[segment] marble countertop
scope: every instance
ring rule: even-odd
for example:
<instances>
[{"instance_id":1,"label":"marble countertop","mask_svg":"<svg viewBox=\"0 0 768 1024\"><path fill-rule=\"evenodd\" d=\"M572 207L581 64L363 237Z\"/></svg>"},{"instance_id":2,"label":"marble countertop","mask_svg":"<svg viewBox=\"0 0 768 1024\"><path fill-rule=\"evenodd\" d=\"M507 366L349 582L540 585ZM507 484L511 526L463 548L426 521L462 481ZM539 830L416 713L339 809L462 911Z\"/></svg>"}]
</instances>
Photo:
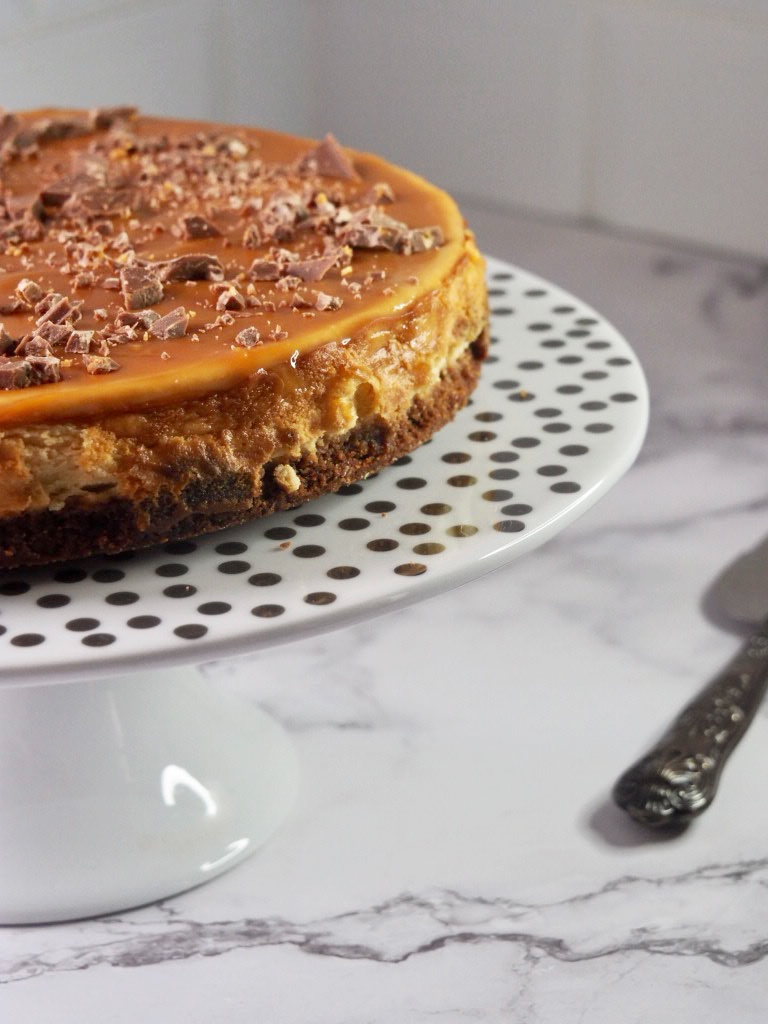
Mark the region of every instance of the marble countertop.
<instances>
[{"instance_id":1,"label":"marble countertop","mask_svg":"<svg viewBox=\"0 0 768 1024\"><path fill-rule=\"evenodd\" d=\"M452 592L343 630L204 668L209 678L271 711L291 732L302 765L302 793L286 824L263 850L209 884L152 906L88 922L0 930L0 1012L3 1021L189 1024L401 1024L405 1022L668 1022L764 1021L768 989L768 812L768 714L762 712L728 767L712 809L674 840L646 833L610 804L612 781L735 651L741 638L707 618L702 597L723 565L765 532L768 345L768 270L764 264L465 205L484 249L553 280L597 308L625 334L644 365L651 391L651 426L639 460L608 496L555 539L504 569Z\"/></svg>"}]
</instances>

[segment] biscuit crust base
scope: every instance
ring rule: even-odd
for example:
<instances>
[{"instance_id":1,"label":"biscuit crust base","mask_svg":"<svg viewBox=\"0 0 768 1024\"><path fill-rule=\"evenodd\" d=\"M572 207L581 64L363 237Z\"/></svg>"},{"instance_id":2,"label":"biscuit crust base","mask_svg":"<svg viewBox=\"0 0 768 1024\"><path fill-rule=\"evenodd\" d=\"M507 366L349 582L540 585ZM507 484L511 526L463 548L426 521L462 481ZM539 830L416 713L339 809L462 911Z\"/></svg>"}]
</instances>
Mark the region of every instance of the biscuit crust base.
<instances>
[{"instance_id":1,"label":"biscuit crust base","mask_svg":"<svg viewBox=\"0 0 768 1024\"><path fill-rule=\"evenodd\" d=\"M359 422L349 433L318 444L314 454L265 464L260 492L254 495L252 475L222 466L178 489L160 487L156 493L137 502L118 496L99 501L71 498L58 510L45 509L30 511L3 520L0 535L0 568L36 565L138 549L169 541L201 535L299 505L311 499L371 475L428 440L466 404L476 384L487 349L487 332L483 332L452 365L445 370L428 393L416 397L402 418L387 422L377 415ZM279 478L294 471L300 484L296 490L288 491Z\"/></svg>"}]
</instances>

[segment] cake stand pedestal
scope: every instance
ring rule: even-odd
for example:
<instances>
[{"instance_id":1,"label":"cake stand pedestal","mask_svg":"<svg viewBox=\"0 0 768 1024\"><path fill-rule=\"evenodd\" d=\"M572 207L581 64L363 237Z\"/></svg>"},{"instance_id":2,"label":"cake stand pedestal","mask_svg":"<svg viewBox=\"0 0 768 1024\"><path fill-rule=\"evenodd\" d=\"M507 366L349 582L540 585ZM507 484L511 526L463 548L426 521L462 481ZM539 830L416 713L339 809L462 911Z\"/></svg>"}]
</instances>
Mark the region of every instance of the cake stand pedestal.
<instances>
[{"instance_id":1,"label":"cake stand pedestal","mask_svg":"<svg viewBox=\"0 0 768 1024\"><path fill-rule=\"evenodd\" d=\"M204 882L237 863L264 843L285 819L297 791L297 762L291 741L276 722L257 709L216 692L194 668L173 668L66 683L30 683L0 688L0 923L11 924L50 922L109 913L151 902Z\"/></svg>"},{"instance_id":2,"label":"cake stand pedestal","mask_svg":"<svg viewBox=\"0 0 768 1024\"><path fill-rule=\"evenodd\" d=\"M37 923L103 914L157 900L201 883L235 864L269 838L287 814L297 787L296 758L280 726L253 708L229 701L183 664L233 656L353 623L430 596L490 572L548 540L592 506L634 462L646 432L649 399L642 369L625 339L594 310L555 286L508 264L488 259L492 328L490 356L469 407L424 447L362 484L248 526L123 557L0 574L0 924Z\"/></svg>"}]
</instances>

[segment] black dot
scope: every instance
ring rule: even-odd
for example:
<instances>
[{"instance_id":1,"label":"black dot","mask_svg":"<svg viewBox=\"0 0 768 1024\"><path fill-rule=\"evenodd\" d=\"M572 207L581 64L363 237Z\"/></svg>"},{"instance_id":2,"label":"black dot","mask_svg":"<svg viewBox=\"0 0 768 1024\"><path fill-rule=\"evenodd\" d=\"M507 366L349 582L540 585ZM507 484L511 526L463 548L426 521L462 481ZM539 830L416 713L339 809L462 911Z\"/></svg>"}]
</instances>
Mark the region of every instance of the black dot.
<instances>
[{"instance_id":1,"label":"black dot","mask_svg":"<svg viewBox=\"0 0 768 1024\"><path fill-rule=\"evenodd\" d=\"M426 485L426 480L420 477L407 477L397 481L397 486L406 490L414 490L422 488Z\"/></svg>"},{"instance_id":2,"label":"black dot","mask_svg":"<svg viewBox=\"0 0 768 1024\"><path fill-rule=\"evenodd\" d=\"M195 623L190 623L176 627L173 632L177 637L184 639L198 639L205 635L208 631L208 627L204 625Z\"/></svg>"},{"instance_id":3,"label":"black dot","mask_svg":"<svg viewBox=\"0 0 768 1024\"><path fill-rule=\"evenodd\" d=\"M353 566L337 566L328 570L326 576L335 580L345 580L354 578L360 575L360 570Z\"/></svg>"},{"instance_id":4,"label":"black dot","mask_svg":"<svg viewBox=\"0 0 768 1024\"><path fill-rule=\"evenodd\" d=\"M526 402L534 400L536 396L534 393L526 390L521 390L521 391L512 393L508 397L510 401L519 402Z\"/></svg>"},{"instance_id":5,"label":"black dot","mask_svg":"<svg viewBox=\"0 0 768 1024\"><path fill-rule=\"evenodd\" d=\"M7 631L6 627L2 625L0 625L0 636L5 634Z\"/></svg>"},{"instance_id":6,"label":"black dot","mask_svg":"<svg viewBox=\"0 0 768 1024\"><path fill-rule=\"evenodd\" d=\"M540 346L549 349L554 349L561 348L565 346L565 342L560 339L547 339L540 342Z\"/></svg>"},{"instance_id":7,"label":"black dot","mask_svg":"<svg viewBox=\"0 0 768 1024\"><path fill-rule=\"evenodd\" d=\"M503 418L502 414L498 412L493 412L488 411L477 413L474 418L480 422L497 422Z\"/></svg>"},{"instance_id":8,"label":"black dot","mask_svg":"<svg viewBox=\"0 0 768 1024\"><path fill-rule=\"evenodd\" d=\"M468 524L460 524L449 527L446 532L449 536L457 538L463 538L473 536L478 532L478 528L476 526Z\"/></svg>"},{"instance_id":9,"label":"black dot","mask_svg":"<svg viewBox=\"0 0 768 1024\"><path fill-rule=\"evenodd\" d=\"M393 571L399 575L412 577L424 574L427 570L427 567L421 563L411 562L397 565Z\"/></svg>"},{"instance_id":10,"label":"black dot","mask_svg":"<svg viewBox=\"0 0 768 1024\"><path fill-rule=\"evenodd\" d=\"M583 357L575 355L565 355L557 358L557 363L564 365L574 365L583 362Z\"/></svg>"},{"instance_id":11,"label":"black dot","mask_svg":"<svg viewBox=\"0 0 768 1024\"><path fill-rule=\"evenodd\" d=\"M420 511L426 515L441 515L446 514L452 511L452 505L445 503L433 502L435 503L428 503L421 507Z\"/></svg>"},{"instance_id":12,"label":"black dot","mask_svg":"<svg viewBox=\"0 0 768 1024\"><path fill-rule=\"evenodd\" d=\"M455 475L448 478L447 482L450 486L462 488L472 486L477 483L477 479L475 476L464 474Z\"/></svg>"},{"instance_id":13,"label":"black dot","mask_svg":"<svg viewBox=\"0 0 768 1024\"><path fill-rule=\"evenodd\" d=\"M345 485L338 489L336 493L345 496L353 496L362 493L363 487L358 484L348 484L350 485Z\"/></svg>"},{"instance_id":14,"label":"black dot","mask_svg":"<svg viewBox=\"0 0 768 1024\"><path fill-rule=\"evenodd\" d=\"M558 314L569 314L575 312L575 307L568 305L560 305L553 308L551 312Z\"/></svg>"},{"instance_id":15,"label":"black dot","mask_svg":"<svg viewBox=\"0 0 768 1024\"><path fill-rule=\"evenodd\" d=\"M580 317L575 320L576 324L587 326L597 325L599 321L593 317Z\"/></svg>"},{"instance_id":16,"label":"black dot","mask_svg":"<svg viewBox=\"0 0 768 1024\"><path fill-rule=\"evenodd\" d=\"M385 514L394 511L396 508L396 504L390 501L372 501L365 505L366 512L367 511L374 514Z\"/></svg>"},{"instance_id":17,"label":"black dot","mask_svg":"<svg viewBox=\"0 0 768 1024\"><path fill-rule=\"evenodd\" d=\"M631 365L631 360L627 358L623 357L613 357L606 360L606 365L615 366L624 366Z\"/></svg>"},{"instance_id":18,"label":"black dot","mask_svg":"<svg viewBox=\"0 0 768 1024\"><path fill-rule=\"evenodd\" d=\"M412 461L411 455L404 455L394 461L393 464L395 466L402 466L410 464Z\"/></svg>"},{"instance_id":19,"label":"black dot","mask_svg":"<svg viewBox=\"0 0 768 1024\"><path fill-rule=\"evenodd\" d=\"M92 633L81 638L81 643L90 647L100 647L107 646L115 642L116 638L114 635L107 633Z\"/></svg>"},{"instance_id":20,"label":"black dot","mask_svg":"<svg viewBox=\"0 0 768 1024\"><path fill-rule=\"evenodd\" d=\"M324 555L326 550L325 547L318 545L301 545L293 549L293 553L296 557L303 558L314 558Z\"/></svg>"},{"instance_id":21,"label":"black dot","mask_svg":"<svg viewBox=\"0 0 768 1024\"><path fill-rule=\"evenodd\" d=\"M525 523L519 520L513 519L509 519L494 523L493 529L499 532L519 532L525 529Z\"/></svg>"},{"instance_id":22,"label":"black dot","mask_svg":"<svg viewBox=\"0 0 768 1024\"><path fill-rule=\"evenodd\" d=\"M265 536L270 539L280 541L293 538L297 535L297 531L290 527L273 527L265 531Z\"/></svg>"},{"instance_id":23,"label":"black dot","mask_svg":"<svg viewBox=\"0 0 768 1024\"><path fill-rule=\"evenodd\" d=\"M441 460L449 464L460 464L471 460L471 456L469 453L461 452L451 452L443 455Z\"/></svg>"},{"instance_id":24,"label":"black dot","mask_svg":"<svg viewBox=\"0 0 768 1024\"><path fill-rule=\"evenodd\" d=\"M299 514L294 518L294 522L298 525L304 527L314 527L319 526L325 523L325 517L318 514L307 514Z\"/></svg>"},{"instance_id":25,"label":"black dot","mask_svg":"<svg viewBox=\"0 0 768 1024\"><path fill-rule=\"evenodd\" d=\"M488 442L497 439L497 434L491 431L485 430L483 431L477 431L471 432L468 436L469 440L477 442Z\"/></svg>"},{"instance_id":26,"label":"black dot","mask_svg":"<svg viewBox=\"0 0 768 1024\"><path fill-rule=\"evenodd\" d=\"M532 288L527 290L523 293L527 296L532 297L538 297L545 296L547 293L545 289L537 288Z\"/></svg>"},{"instance_id":27,"label":"black dot","mask_svg":"<svg viewBox=\"0 0 768 1024\"><path fill-rule=\"evenodd\" d=\"M491 308L491 314L497 316L506 316L511 315L515 312L513 307L507 307L501 306L497 307Z\"/></svg>"},{"instance_id":28,"label":"black dot","mask_svg":"<svg viewBox=\"0 0 768 1024\"><path fill-rule=\"evenodd\" d=\"M200 614L209 615L217 615L224 614L230 611L232 607L229 603L221 601L209 601L198 606L197 610Z\"/></svg>"},{"instance_id":29,"label":"black dot","mask_svg":"<svg viewBox=\"0 0 768 1024\"><path fill-rule=\"evenodd\" d=\"M541 408L535 411L535 416L542 418L553 418L562 415L562 410L552 407L544 407L546 408Z\"/></svg>"},{"instance_id":30,"label":"black dot","mask_svg":"<svg viewBox=\"0 0 768 1024\"><path fill-rule=\"evenodd\" d=\"M52 593L40 597L36 603L42 608L55 609L67 605L71 600L69 596L64 594Z\"/></svg>"},{"instance_id":31,"label":"black dot","mask_svg":"<svg viewBox=\"0 0 768 1024\"><path fill-rule=\"evenodd\" d=\"M514 279L514 273L507 271L496 271L491 275L493 280L510 280Z\"/></svg>"},{"instance_id":32,"label":"black dot","mask_svg":"<svg viewBox=\"0 0 768 1024\"><path fill-rule=\"evenodd\" d=\"M507 294L507 290L504 288L488 288L487 293L489 297L499 297Z\"/></svg>"},{"instance_id":33,"label":"black dot","mask_svg":"<svg viewBox=\"0 0 768 1024\"><path fill-rule=\"evenodd\" d=\"M197 544L191 541L183 540L172 541L164 545L163 550L167 553L177 555L192 554L197 548Z\"/></svg>"},{"instance_id":34,"label":"black dot","mask_svg":"<svg viewBox=\"0 0 768 1024\"><path fill-rule=\"evenodd\" d=\"M357 517L355 517L342 520L337 525L342 529L348 531L359 531L365 529L370 526L370 522L368 519Z\"/></svg>"},{"instance_id":35,"label":"black dot","mask_svg":"<svg viewBox=\"0 0 768 1024\"><path fill-rule=\"evenodd\" d=\"M579 385L569 384L566 385L561 385L556 389L558 393L569 395L576 394L581 392L585 389Z\"/></svg>"},{"instance_id":36,"label":"black dot","mask_svg":"<svg viewBox=\"0 0 768 1024\"><path fill-rule=\"evenodd\" d=\"M379 538L368 542L366 546L370 550L374 552L387 552L395 549L399 546L399 542L393 539L383 538Z\"/></svg>"},{"instance_id":37,"label":"black dot","mask_svg":"<svg viewBox=\"0 0 768 1024\"><path fill-rule=\"evenodd\" d=\"M45 638L43 635L35 633L25 633L23 634L19 634L11 638L11 644L21 647L27 647L36 646L44 642Z\"/></svg>"},{"instance_id":38,"label":"black dot","mask_svg":"<svg viewBox=\"0 0 768 1024\"><path fill-rule=\"evenodd\" d=\"M542 322L535 322L527 325L528 330L534 332L542 332L547 331L552 329L553 325L548 323Z\"/></svg>"},{"instance_id":39,"label":"black dot","mask_svg":"<svg viewBox=\"0 0 768 1024\"><path fill-rule=\"evenodd\" d=\"M590 401L581 403L580 408L586 411L599 411L607 408L607 403L600 401Z\"/></svg>"},{"instance_id":40,"label":"black dot","mask_svg":"<svg viewBox=\"0 0 768 1024\"><path fill-rule=\"evenodd\" d=\"M166 563L159 566L155 569L155 573L162 577L175 577L183 575L188 572L188 566L182 563Z\"/></svg>"},{"instance_id":41,"label":"black dot","mask_svg":"<svg viewBox=\"0 0 768 1024\"><path fill-rule=\"evenodd\" d=\"M309 604L318 606L332 604L336 599L336 595L331 592L313 592L304 596L304 601Z\"/></svg>"},{"instance_id":42,"label":"black dot","mask_svg":"<svg viewBox=\"0 0 768 1024\"><path fill-rule=\"evenodd\" d=\"M414 545L413 549L414 553L423 556L431 556L444 552L446 547L442 544L437 542L424 542Z\"/></svg>"},{"instance_id":43,"label":"black dot","mask_svg":"<svg viewBox=\"0 0 768 1024\"><path fill-rule=\"evenodd\" d=\"M494 469L488 474L490 479L497 480L501 480L505 481L514 479L518 477L520 473L516 470L510 468Z\"/></svg>"},{"instance_id":44,"label":"black dot","mask_svg":"<svg viewBox=\"0 0 768 1024\"><path fill-rule=\"evenodd\" d=\"M498 389L503 390L513 390L520 387L520 381L505 379L494 382L493 386Z\"/></svg>"},{"instance_id":45,"label":"black dot","mask_svg":"<svg viewBox=\"0 0 768 1024\"><path fill-rule=\"evenodd\" d=\"M588 337L591 331L580 329L572 329L567 331L566 332L566 336L572 338L577 338Z\"/></svg>"},{"instance_id":46,"label":"black dot","mask_svg":"<svg viewBox=\"0 0 768 1024\"><path fill-rule=\"evenodd\" d=\"M83 569L75 568L64 568L57 571L54 575L54 580L61 583L76 583L80 582L86 578L88 574Z\"/></svg>"},{"instance_id":47,"label":"black dot","mask_svg":"<svg viewBox=\"0 0 768 1024\"><path fill-rule=\"evenodd\" d=\"M241 560L233 560L229 561L223 562L217 566L219 572L229 575L239 574L250 570L251 566L249 562Z\"/></svg>"},{"instance_id":48,"label":"black dot","mask_svg":"<svg viewBox=\"0 0 768 1024\"><path fill-rule=\"evenodd\" d=\"M222 555L231 556L239 554L242 554L247 551L247 544L240 542L229 541L218 544L215 548L216 552Z\"/></svg>"},{"instance_id":49,"label":"black dot","mask_svg":"<svg viewBox=\"0 0 768 1024\"><path fill-rule=\"evenodd\" d=\"M79 632L86 632L94 630L100 626L99 620L91 617L80 617L68 621L65 627L69 630Z\"/></svg>"},{"instance_id":50,"label":"black dot","mask_svg":"<svg viewBox=\"0 0 768 1024\"><path fill-rule=\"evenodd\" d=\"M282 578L279 574L268 572L263 572L252 575L248 580L251 585L258 586L272 586L280 583Z\"/></svg>"},{"instance_id":51,"label":"black dot","mask_svg":"<svg viewBox=\"0 0 768 1024\"><path fill-rule=\"evenodd\" d=\"M499 362L499 357L494 354L488 354L484 360L485 364L494 364Z\"/></svg>"},{"instance_id":52,"label":"black dot","mask_svg":"<svg viewBox=\"0 0 768 1024\"><path fill-rule=\"evenodd\" d=\"M161 619L159 617L151 615L138 615L127 620L127 624L130 628L139 629L146 629L155 627L161 623Z\"/></svg>"},{"instance_id":53,"label":"black dot","mask_svg":"<svg viewBox=\"0 0 768 1024\"><path fill-rule=\"evenodd\" d=\"M543 465L536 470L539 475L550 477L553 476L559 476L564 474L567 472L566 467L558 465Z\"/></svg>"},{"instance_id":54,"label":"black dot","mask_svg":"<svg viewBox=\"0 0 768 1024\"><path fill-rule=\"evenodd\" d=\"M500 463L505 463L517 461L520 457L517 452L507 451L499 451L491 454L489 460Z\"/></svg>"},{"instance_id":55,"label":"black dot","mask_svg":"<svg viewBox=\"0 0 768 1024\"><path fill-rule=\"evenodd\" d=\"M563 481L551 485L550 490L557 493L574 493L579 491L581 487L578 483L569 481Z\"/></svg>"},{"instance_id":56,"label":"black dot","mask_svg":"<svg viewBox=\"0 0 768 1024\"><path fill-rule=\"evenodd\" d=\"M400 532L410 536L421 535L430 532L432 528L429 524L420 522L404 523L400 528Z\"/></svg>"},{"instance_id":57,"label":"black dot","mask_svg":"<svg viewBox=\"0 0 768 1024\"><path fill-rule=\"evenodd\" d=\"M27 593L31 589L29 584L23 581L13 580L2 584L0 584L0 593L4 596L19 596Z\"/></svg>"},{"instance_id":58,"label":"black dot","mask_svg":"<svg viewBox=\"0 0 768 1024\"><path fill-rule=\"evenodd\" d=\"M593 350L600 350L605 349L610 347L610 343L606 341L602 340L594 340L586 343L586 347Z\"/></svg>"},{"instance_id":59,"label":"black dot","mask_svg":"<svg viewBox=\"0 0 768 1024\"><path fill-rule=\"evenodd\" d=\"M637 400L637 396L632 393L619 392L610 396L612 401L622 403L633 402Z\"/></svg>"},{"instance_id":60,"label":"black dot","mask_svg":"<svg viewBox=\"0 0 768 1024\"><path fill-rule=\"evenodd\" d=\"M523 436L515 439L510 443L515 447L525 449L530 449L536 447L541 443L539 438L527 436Z\"/></svg>"},{"instance_id":61,"label":"black dot","mask_svg":"<svg viewBox=\"0 0 768 1024\"><path fill-rule=\"evenodd\" d=\"M95 571L92 575L92 579L97 582L102 583L113 583L122 580L125 576L125 572L117 569L102 569Z\"/></svg>"},{"instance_id":62,"label":"black dot","mask_svg":"<svg viewBox=\"0 0 768 1024\"><path fill-rule=\"evenodd\" d=\"M251 609L251 614L257 617L264 618L271 618L280 616L285 612L285 608L281 605L277 604L262 604Z\"/></svg>"},{"instance_id":63,"label":"black dot","mask_svg":"<svg viewBox=\"0 0 768 1024\"><path fill-rule=\"evenodd\" d=\"M531 505L523 503L517 503L505 506L501 510L502 513L509 516L520 516L528 514L533 510Z\"/></svg>"},{"instance_id":64,"label":"black dot","mask_svg":"<svg viewBox=\"0 0 768 1024\"><path fill-rule=\"evenodd\" d=\"M559 450L560 453L567 456L578 456L586 454L589 450L587 446L575 444L562 446Z\"/></svg>"},{"instance_id":65,"label":"black dot","mask_svg":"<svg viewBox=\"0 0 768 1024\"><path fill-rule=\"evenodd\" d=\"M513 496L511 491L504 489L492 489L483 493L482 497L488 501L494 502L507 500Z\"/></svg>"},{"instance_id":66,"label":"black dot","mask_svg":"<svg viewBox=\"0 0 768 1024\"><path fill-rule=\"evenodd\" d=\"M106 595L105 602L111 605L121 606L133 604L140 599L139 594L128 591L119 591ZM166 588L165 593L174 589L189 589L194 591L194 587L186 587L180 584L178 588L172 587Z\"/></svg>"},{"instance_id":67,"label":"black dot","mask_svg":"<svg viewBox=\"0 0 768 1024\"><path fill-rule=\"evenodd\" d=\"M561 421L557 421L544 424L542 429L549 433L563 433L568 431L572 428L570 425Z\"/></svg>"},{"instance_id":68,"label":"black dot","mask_svg":"<svg viewBox=\"0 0 768 1024\"><path fill-rule=\"evenodd\" d=\"M189 597L197 593L197 588L189 584L176 584L165 588L162 593L169 598L179 599ZM139 595L135 595L137 599Z\"/></svg>"},{"instance_id":69,"label":"black dot","mask_svg":"<svg viewBox=\"0 0 768 1024\"><path fill-rule=\"evenodd\" d=\"M532 360L528 360L517 364L518 368L526 371L530 371L537 370L543 368L544 364L539 361Z\"/></svg>"},{"instance_id":70,"label":"black dot","mask_svg":"<svg viewBox=\"0 0 768 1024\"><path fill-rule=\"evenodd\" d=\"M590 380L600 380L604 379L609 375L604 371L586 371L581 375L583 379Z\"/></svg>"},{"instance_id":71,"label":"black dot","mask_svg":"<svg viewBox=\"0 0 768 1024\"><path fill-rule=\"evenodd\" d=\"M586 425L584 429L588 432L593 433L605 433L613 430L613 426L611 424L602 422L594 422Z\"/></svg>"}]
</instances>

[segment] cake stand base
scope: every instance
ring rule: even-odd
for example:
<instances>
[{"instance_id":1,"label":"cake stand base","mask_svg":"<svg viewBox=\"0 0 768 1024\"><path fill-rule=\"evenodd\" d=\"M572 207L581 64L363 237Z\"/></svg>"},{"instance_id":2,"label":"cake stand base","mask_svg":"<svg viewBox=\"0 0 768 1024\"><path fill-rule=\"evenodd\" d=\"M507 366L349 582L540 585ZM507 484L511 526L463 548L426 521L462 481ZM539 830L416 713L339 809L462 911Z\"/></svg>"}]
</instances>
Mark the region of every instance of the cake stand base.
<instances>
[{"instance_id":1,"label":"cake stand base","mask_svg":"<svg viewBox=\"0 0 768 1024\"><path fill-rule=\"evenodd\" d=\"M0 924L28 924L61 921L110 913L156 901L209 880L242 860L270 837L286 817L297 791L297 764L293 747L281 726L259 710L217 692L192 668L174 668L70 683L28 683L0 688Z\"/></svg>"}]
</instances>

